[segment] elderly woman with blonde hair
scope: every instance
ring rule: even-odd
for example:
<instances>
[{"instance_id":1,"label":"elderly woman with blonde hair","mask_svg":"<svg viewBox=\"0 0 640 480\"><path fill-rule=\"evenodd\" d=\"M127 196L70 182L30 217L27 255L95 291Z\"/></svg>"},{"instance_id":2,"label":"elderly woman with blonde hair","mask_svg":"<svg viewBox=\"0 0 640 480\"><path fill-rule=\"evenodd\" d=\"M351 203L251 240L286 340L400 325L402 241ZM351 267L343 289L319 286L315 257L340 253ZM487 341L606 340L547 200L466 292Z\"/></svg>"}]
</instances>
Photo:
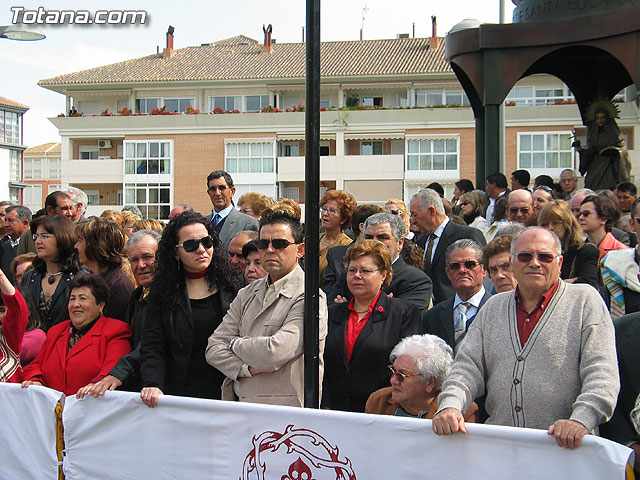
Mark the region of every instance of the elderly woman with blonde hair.
<instances>
[{"instance_id":1,"label":"elderly woman with blonde hair","mask_svg":"<svg viewBox=\"0 0 640 480\"><path fill-rule=\"evenodd\" d=\"M386 202L384 207L386 211L401 218L405 224L405 237L411 239L415 236L410 230L410 214L408 209L406 205L402 200L395 198L389 198Z\"/></svg>"},{"instance_id":2,"label":"elderly woman with blonde hair","mask_svg":"<svg viewBox=\"0 0 640 480\"><path fill-rule=\"evenodd\" d=\"M249 192L244 194L239 198L238 203L240 210L240 212L251 216L259 220L264 213L265 210L274 204L273 200L266 196L257 192Z\"/></svg>"},{"instance_id":3,"label":"elderly woman with blonde hair","mask_svg":"<svg viewBox=\"0 0 640 480\"><path fill-rule=\"evenodd\" d=\"M449 373L453 360L453 353L451 348L444 340L434 335L426 334L424 335L414 335L403 339L395 346L390 355L391 365L388 366L391 386L383 388L372 393L367 402L365 412L369 413L432 419L438 409L438 400L442 385ZM478 407L474 402L464 416L466 422L474 422Z\"/></svg>"}]
</instances>

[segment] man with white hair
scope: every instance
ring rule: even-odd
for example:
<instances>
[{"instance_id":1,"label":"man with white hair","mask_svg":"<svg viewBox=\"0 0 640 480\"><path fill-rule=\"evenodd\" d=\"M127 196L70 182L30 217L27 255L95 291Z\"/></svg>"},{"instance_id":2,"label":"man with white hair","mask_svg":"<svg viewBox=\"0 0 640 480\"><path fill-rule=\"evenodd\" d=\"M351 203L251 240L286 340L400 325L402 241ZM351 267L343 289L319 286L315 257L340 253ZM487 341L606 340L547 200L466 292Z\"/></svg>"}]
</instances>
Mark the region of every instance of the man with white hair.
<instances>
[{"instance_id":1,"label":"man with white hair","mask_svg":"<svg viewBox=\"0 0 640 480\"><path fill-rule=\"evenodd\" d=\"M470 238L482 246L486 245L486 241L482 232L475 228L457 224L451 221L446 214L441 197L432 189L423 189L413 196L410 203L410 223L426 233L416 240L417 245L424 249L424 271L431 278L433 285L433 300L435 304L451 298L455 295L455 291L445 273L445 251L448 245L462 238Z\"/></svg>"},{"instance_id":2,"label":"man with white hair","mask_svg":"<svg viewBox=\"0 0 640 480\"><path fill-rule=\"evenodd\" d=\"M458 351L450 374L444 384L433 426L434 432L442 436L466 431L462 414L476 397L486 394L487 424L544 429L554 437L558 445L572 449L579 446L583 437L611 417L616 404L619 384L614 328L605 305L597 291L588 285L566 283L559 278L562 260L560 239L553 233L540 227L529 227L515 236L511 248L513 272L518 282L516 290L493 296L478 313Z\"/></svg>"},{"instance_id":3,"label":"man with white hair","mask_svg":"<svg viewBox=\"0 0 640 480\"><path fill-rule=\"evenodd\" d=\"M88 203L88 197L86 193L80 189L70 186L69 186L61 190L69 196L72 202L72 211L71 220L76 224L87 222L88 220L85 215Z\"/></svg>"}]
</instances>

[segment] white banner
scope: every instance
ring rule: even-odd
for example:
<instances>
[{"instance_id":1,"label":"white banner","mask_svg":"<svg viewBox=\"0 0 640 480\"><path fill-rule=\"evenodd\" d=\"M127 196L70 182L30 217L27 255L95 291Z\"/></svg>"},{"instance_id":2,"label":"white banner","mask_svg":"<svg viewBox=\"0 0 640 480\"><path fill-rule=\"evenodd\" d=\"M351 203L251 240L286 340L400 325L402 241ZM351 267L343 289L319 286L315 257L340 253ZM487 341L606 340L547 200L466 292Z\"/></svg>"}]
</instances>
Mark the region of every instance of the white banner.
<instances>
[{"instance_id":1,"label":"white banner","mask_svg":"<svg viewBox=\"0 0 640 480\"><path fill-rule=\"evenodd\" d=\"M586 436L580 448L572 451L558 447L546 431L468 424L468 434L440 438L431 432L431 421L406 418L202 400L180 397L162 396L155 410L144 406L136 393L108 392L103 398L67 399L63 417L65 429L66 456L63 468L67 480L104 479L122 479L293 480L355 480L436 478L440 480L485 478L510 480L524 477L531 479L567 478L621 480L625 478L625 466L631 452L628 448L596 437Z\"/></svg>"},{"instance_id":2,"label":"white banner","mask_svg":"<svg viewBox=\"0 0 640 480\"><path fill-rule=\"evenodd\" d=\"M0 477L6 479L30 479L39 480L48 479L55 480L58 476L58 461L56 453L56 406L59 401L64 402L64 394L47 388L33 386L23 390L19 384L9 383L0 383L0 424L2 428L0 438Z\"/></svg>"}]
</instances>

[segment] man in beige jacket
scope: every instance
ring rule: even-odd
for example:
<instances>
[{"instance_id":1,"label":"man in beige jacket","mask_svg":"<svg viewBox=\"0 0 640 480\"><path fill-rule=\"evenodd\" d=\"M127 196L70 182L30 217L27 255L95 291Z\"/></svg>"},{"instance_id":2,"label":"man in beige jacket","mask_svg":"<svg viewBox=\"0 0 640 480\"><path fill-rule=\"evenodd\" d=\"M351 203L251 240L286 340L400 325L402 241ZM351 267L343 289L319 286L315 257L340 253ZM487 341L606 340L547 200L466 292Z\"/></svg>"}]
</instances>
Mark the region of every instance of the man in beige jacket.
<instances>
[{"instance_id":1,"label":"man in beige jacket","mask_svg":"<svg viewBox=\"0 0 640 480\"><path fill-rule=\"evenodd\" d=\"M261 219L258 248L262 265L269 275L254 282L241 290L231 305L221 324L209 339L206 355L207 362L227 375L222 387L222 399L239 401L303 407L304 403L303 316L304 310L304 273L297 261L304 255L303 228L298 220L284 212L278 211ZM327 312L325 294L320 290L319 346L320 358L320 382L322 382L324 344L327 331Z\"/></svg>"}]
</instances>

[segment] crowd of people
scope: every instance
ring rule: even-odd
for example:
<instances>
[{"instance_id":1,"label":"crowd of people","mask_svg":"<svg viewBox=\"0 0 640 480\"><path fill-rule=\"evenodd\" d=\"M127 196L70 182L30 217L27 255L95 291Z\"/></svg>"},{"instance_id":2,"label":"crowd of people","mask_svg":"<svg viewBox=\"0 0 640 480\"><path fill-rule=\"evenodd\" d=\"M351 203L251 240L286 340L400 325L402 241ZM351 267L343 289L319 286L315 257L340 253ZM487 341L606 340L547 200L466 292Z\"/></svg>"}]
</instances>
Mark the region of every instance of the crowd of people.
<instances>
[{"instance_id":1,"label":"crowd of people","mask_svg":"<svg viewBox=\"0 0 640 480\"><path fill-rule=\"evenodd\" d=\"M576 448L586 433L598 434L640 449L637 400L640 386L635 339L640 335L640 249L640 203L635 185L624 181L612 191L579 189L575 171L563 170L558 183L544 174L532 181L527 170L515 170L509 183L501 172L486 177L486 191L477 190L468 178L456 182L452 199L445 199L443 186L434 183L414 194L408 205L394 197L382 205L360 204L345 190L326 190L320 202L319 327L321 408L432 419L436 434L466 433L466 421L546 429L562 447ZM285 198L274 200L253 191L235 200L234 180L226 171L213 171L206 180L212 211L203 216L187 204L176 204L167 223L142 218L135 206L86 217L87 196L77 187L51 193L40 211L0 201L4 235L0 243L0 290L2 294L0 350L0 381L46 386L70 395L99 397L116 388L140 393L141 401L154 408L163 394L295 406L304 406L304 227L298 202Z\"/></svg>"}]
</instances>

